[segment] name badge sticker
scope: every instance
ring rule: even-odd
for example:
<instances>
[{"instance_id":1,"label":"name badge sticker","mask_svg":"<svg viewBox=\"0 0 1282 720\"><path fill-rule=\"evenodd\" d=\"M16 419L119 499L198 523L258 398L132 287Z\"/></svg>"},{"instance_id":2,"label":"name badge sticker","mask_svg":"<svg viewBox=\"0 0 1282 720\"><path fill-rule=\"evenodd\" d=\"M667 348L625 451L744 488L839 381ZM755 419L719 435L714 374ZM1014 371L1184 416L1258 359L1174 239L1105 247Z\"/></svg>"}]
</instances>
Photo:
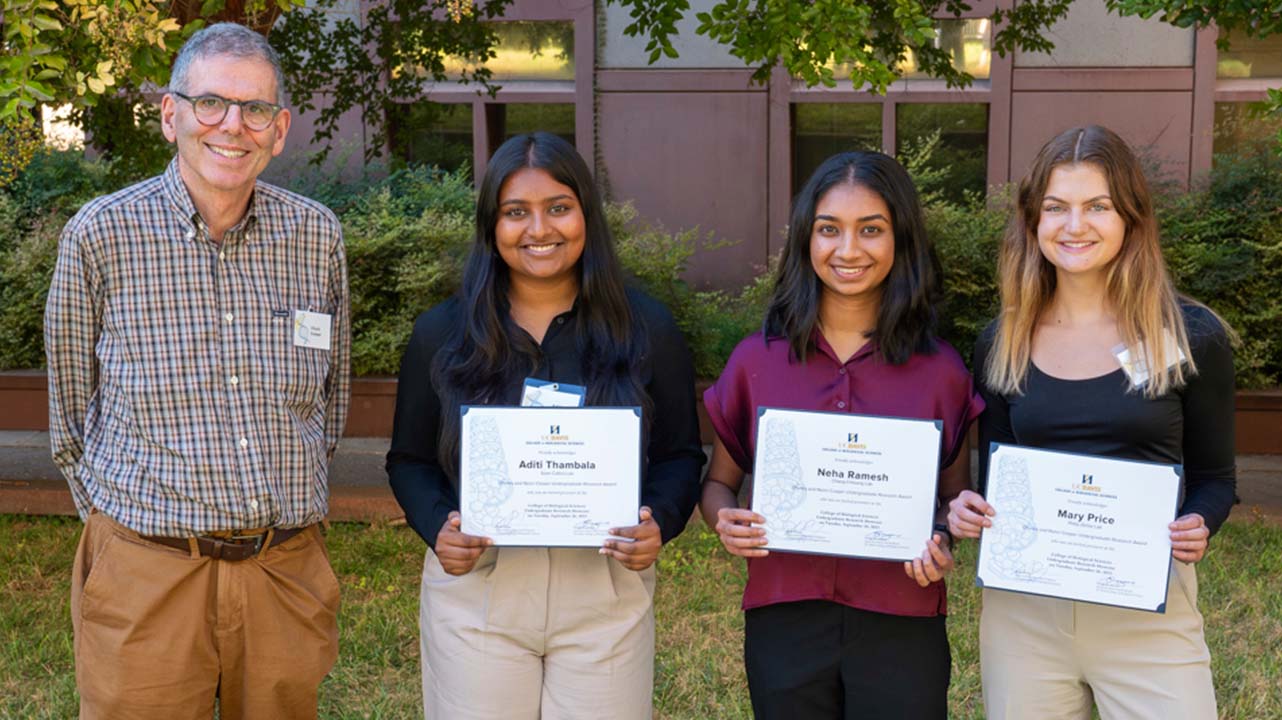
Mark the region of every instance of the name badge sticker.
<instances>
[{"instance_id":1,"label":"name badge sticker","mask_svg":"<svg viewBox=\"0 0 1282 720\"><path fill-rule=\"evenodd\" d=\"M1136 352L1122 344L1113 347L1112 351L1134 388L1138 389L1144 386L1152 375L1148 360L1141 347ZM1164 334L1164 352L1168 361L1165 370L1169 370L1187 359L1185 355L1176 342L1175 337L1167 330Z\"/></svg>"},{"instance_id":2,"label":"name badge sticker","mask_svg":"<svg viewBox=\"0 0 1282 720\"><path fill-rule=\"evenodd\" d=\"M329 350L331 346L331 335L332 315L301 310L294 310L293 339L294 346L325 350Z\"/></svg>"},{"instance_id":3,"label":"name badge sticker","mask_svg":"<svg viewBox=\"0 0 1282 720\"><path fill-rule=\"evenodd\" d=\"M581 407L585 404L586 394L586 388L582 386L535 379L531 378L525 378L521 401L521 407Z\"/></svg>"}]
</instances>

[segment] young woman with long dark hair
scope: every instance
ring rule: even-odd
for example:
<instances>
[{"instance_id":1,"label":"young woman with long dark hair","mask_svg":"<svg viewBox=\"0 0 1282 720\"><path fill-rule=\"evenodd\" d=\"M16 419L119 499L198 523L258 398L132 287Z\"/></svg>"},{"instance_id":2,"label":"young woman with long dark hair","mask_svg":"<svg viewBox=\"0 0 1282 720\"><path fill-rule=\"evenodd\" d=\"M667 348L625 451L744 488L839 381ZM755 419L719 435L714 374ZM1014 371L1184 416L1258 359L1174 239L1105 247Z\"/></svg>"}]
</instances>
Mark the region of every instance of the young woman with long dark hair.
<instances>
[{"instance_id":1,"label":"young woman with long dark hair","mask_svg":"<svg viewBox=\"0 0 1282 720\"><path fill-rule=\"evenodd\" d=\"M729 552L748 559L749 579L744 593L746 666L754 714L759 718L945 718L951 659L945 628L945 575L952 569L951 543L941 523L917 559L909 563L769 552L770 519L739 507L737 495L755 455L758 406L943 421L937 521L942 522L948 501L969 484L968 426L983 407L960 356L934 334L942 271L925 229L916 190L902 166L884 154L853 152L832 156L818 168L794 200L788 235L763 330L741 341L704 401L718 437L700 501L703 515Z\"/></svg>"},{"instance_id":2,"label":"young woman with long dark hair","mask_svg":"<svg viewBox=\"0 0 1282 720\"><path fill-rule=\"evenodd\" d=\"M974 366L987 407L980 421L980 493L967 490L953 501L948 523L955 536L976 538L1002 508L983 499L988 447L991 441L1093 455L1183 465L1185 487L1177 518L1169 526L1173 562L1164 614L985 589L980 636L984 697L988 718L1089 718L1094 703L1103 718L1216 718L1209 654L1197 605L1196 564L1232 507L1235 483L1232 333L1212 311L1176 292L1162 256L1152 198L1138 159L1122 138L1101 126L1068 129L1045 144L1019 187L1015 209L998 261L1002 311L976 343ZM1150 373L1146 383L1130 378L1115 353L1120 346L1148 359Z\"/></svg>"},{"instance_id":3,"label":"young woman with long dark hair","mask_svg":"<svg viewBox=\"0 0 1282 720\"><path fill-rule=\"evenodd\" d=\"M475 238L458 295L418 317L401 366L391 449L387 461L391 485L409 523L428 544L422 582L420 621L424 703L427 718L649 718L652 692L654 563L662 544L681 532L696 503L703 459L695 413L692 364L685 341L665 307L642 293L626 287L597 191L585 163L565 140L539 131L507 140L491 158L478 193ZM586 386L586 405L642 406L645 452L638 525L610 531L632 541L607 540L601 549L496 547L486 538L462 534L458 495L460 408L464 405L519 405L526 378Z\"/></svg>"}]
</instances>

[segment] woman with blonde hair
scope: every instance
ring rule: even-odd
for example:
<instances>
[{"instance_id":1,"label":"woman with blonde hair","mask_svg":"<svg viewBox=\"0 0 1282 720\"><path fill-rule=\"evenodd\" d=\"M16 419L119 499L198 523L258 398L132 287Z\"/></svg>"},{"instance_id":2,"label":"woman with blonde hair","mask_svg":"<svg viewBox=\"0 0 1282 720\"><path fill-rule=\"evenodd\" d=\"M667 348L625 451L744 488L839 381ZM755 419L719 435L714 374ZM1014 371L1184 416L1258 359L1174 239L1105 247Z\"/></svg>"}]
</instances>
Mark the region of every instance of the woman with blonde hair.
<instances>
[{"instance_id":1,"label":"woman with blonde hair","mask_svg":"<svg viewBox=\"0 0 1282 720\"><path fill-rule=\"evenodd\" d=\"M1172 558L1166 611L1162 614L993 590L984 590L980 657L988 718L1089 718L1093 702L1103 718L1215 718L1216 706L1194 568L1232 507L1235 485L1232 331L1208 308L1176 292L1163 259L1151 194L1135 154L1116 133L1095 125L1062 132L1043 147L1022 183L999 261L1001 312L976 343L974 368L986 408L980 420L980 492L964 491L951 504L948 521L954 536L976 538L1002 508L983 499L989 443L997 442L1094 455L1183 465L1185 485L1177 517L1169 526ZM1147 361L1147 369L1122 362L1126 353Z\"/></svg>"}]
</instances>

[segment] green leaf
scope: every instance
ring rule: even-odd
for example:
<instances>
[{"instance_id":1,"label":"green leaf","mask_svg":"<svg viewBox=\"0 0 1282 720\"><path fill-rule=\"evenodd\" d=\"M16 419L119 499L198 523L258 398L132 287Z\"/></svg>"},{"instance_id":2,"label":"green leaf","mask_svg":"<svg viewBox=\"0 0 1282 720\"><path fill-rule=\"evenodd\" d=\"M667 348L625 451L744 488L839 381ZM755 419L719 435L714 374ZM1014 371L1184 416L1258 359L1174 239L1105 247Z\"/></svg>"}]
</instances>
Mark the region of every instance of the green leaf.
<instances>
[{"instance_id":1,"label":"green leaf","mask_svg":"<svg viewBox=\"0 0 1282 720\"><path fill-rule=\"evenodd\" d=\"M63 25L56 19L43 15L35 15L32 19L33 24L40 30L51 31L59 31L63 30Z\"/></svg>"},{"instance_id":2,"label":"green leaf","mask_svg":"<svg viewBox=\"0 0 1282 720\"><path fill-rule=\"evenodd\" d=\"M54 102L54 97L50 88L41 83L32 81L26 84L25 88L26 92L33 96L38 100L42 102Z\"/></svg>"},{"instance_id":3,"label":"green leaf","mask_svg":"<svg viewBox=\"0 0 1282 720\"><path fill-rule=\"evenodd\" d=\"M0 109L0 119L7 118L13 116L16 112L20 102L19 98L12 98L4 105L3 109Z\"/></svg>"},{"instance_id":4,"label":"green leaf","mask_svg":"<svg viewBox=\"0 0 1282 720\"><path fill-rule=\"evenodd\" d=\"M201 15L207 17L215 14L224 10L226 6L226 0L204 0L201 7L200 12Z\"/></svg>"}]
</instances>

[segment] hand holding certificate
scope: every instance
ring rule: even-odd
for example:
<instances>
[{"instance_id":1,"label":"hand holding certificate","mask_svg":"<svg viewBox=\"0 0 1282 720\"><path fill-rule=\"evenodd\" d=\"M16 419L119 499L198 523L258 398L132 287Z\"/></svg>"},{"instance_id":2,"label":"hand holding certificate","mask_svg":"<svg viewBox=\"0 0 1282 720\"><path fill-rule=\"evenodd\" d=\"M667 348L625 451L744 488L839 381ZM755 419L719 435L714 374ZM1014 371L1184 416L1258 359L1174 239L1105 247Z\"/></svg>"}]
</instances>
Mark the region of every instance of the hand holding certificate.
<instances>
[{"instance_id":1,"label":"hand holding certificate","mask_svg":"<svg viewBox=\"0 0 1282 720\"><path fill-rule=\"evenodd\" d=\"M921 549L931 534L938 484L941 423L933 421L759 408L752 511L765 518L768 542L764 549L889 560L913 561L920 558Z\"/></svg>"},{"instance_id":2,"label":"hand holding certificate","mask_svg":"<svg viewBox=\"0 0 1282 720\"><path fill-rule=\"evenodd\" d=\"M1159 612L1164 611L1171 558L1170 521L1174 518L1181 482L1180 467L1058 452L994 443L990 458L987 496L995 511L982 533L976 582L979 586Z\"/></svg>"},{"instance_id":3,"label":"hand holding certificate","mask_svg":"<svg viewBox=\"0 0 1282 720\"><path fill-rule=\"evenodd\" d=\"M463 409L460 444L460 500L463 533L486 537L498 546L541 546L594 547L626 541L610 535L610 530L637 525L640 490L640 410L636 408L602 407L510 407L470 406Z\"/></svg>"}]
</instances>

